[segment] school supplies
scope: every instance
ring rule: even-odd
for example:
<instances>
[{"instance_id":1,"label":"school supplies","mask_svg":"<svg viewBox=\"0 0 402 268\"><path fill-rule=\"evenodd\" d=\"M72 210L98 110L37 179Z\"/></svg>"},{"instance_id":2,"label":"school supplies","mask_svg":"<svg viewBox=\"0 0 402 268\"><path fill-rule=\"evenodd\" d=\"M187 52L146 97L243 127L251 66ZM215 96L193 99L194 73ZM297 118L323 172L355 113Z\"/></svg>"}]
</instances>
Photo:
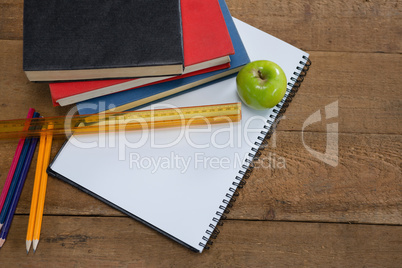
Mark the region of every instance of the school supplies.
<instances>
[{"instance_id":1,"label":"school supplies","mask_svg":"<svg viewBox=\"0 0 402 268\"><path fill-rule=\"evenodd\" d=\"M38 203L39 193L41 182L42 173L44 165L43 165L45 154L46 133L42 133L40 136L39 146L39 150L37 160L34 184L32 196L31 205L28 224L26 240L26 249L28 254L33 239L33 235L35 223L37 209Z\"/></svg>"},{"instance_id":2,"label":"school supplies","mask_svg":"<svg viewBox=\"0 0 402 268\"><path fill-rule=\"evenodd\" d=\"M48 174L45 172L49 164L50 158L51 149L52 141L52 133L50 132L46 134L43 164L42 168L40 184L37 207L35 217L35 224L33 232L33 248L34 252L35 252L39 242L41 228L42 222L43 214L45 199L47 184ZM51 129L53 125L49 125L48 128Z\"/></svg>"},{"instance_id":3,"label":"school supplies","mask_svg":"<svg viewBox=\"0 0 402 268\"><path fill-rule=\"evenodd\" d=\"M14 175L12 185L6 199L5 206L4 206L1 214L0 223L2 224L2 228L0 234L0 249L3 245L7 237L10 226L14 216L15 211L25 182L32 159L36 146L38 139L36 138L29 138L24 141L24 144L21 155L18 161L17 171ZM35 112L33 118L39 117L39 114Z\"/></svg>"},{"instance_id":4,"label":"school supplies","mask_svg":"<svg viewBox=\"0 0 402 268\"><path fill-rule=\"evenodd\" d=\"M31 120L22 119L8 120L0 120L0 139L5 138L26 137L39 136L44 133L51 133L52 135L83 134L98 132L126 130L140 130L167 127L184 126L187 124L195 125L204 124L213 124L225 122L229 120L235 122L241 119L241 103L234 103L187 107L179 107L173 106L163 109L155 109L143 111L119 112L111 112L98 114L50 117ZM27 124L32 127L29 129L24 128ZM50 124L53 127L49 128Z\"/></svg>"},{"instance_id":5,"label":"school supplies","mask_svg":"<svg viewBox=\"0 0 402 268\"><path fill-rule=\"evenodd\" d=\"M0 212L2 209L11 183L18 161L19 157L20 157L24 142L25 138L21 138L18 143L16 151L8 174L4 185L2 191L0 198ZM32 118L33 115L35 110L32 108L30 108L27 117L27 119ZM26 121L23 127L22 126L23 131L27 130L29 127L29 121Z\"/></svg>"},{"instance_id":6,"label":"school supplies","mask_svg":"<svg viewBox=\"0 0 402 268\"><path fill-rule=\"evenodd\" d=\"M85 148L78 145L95 144L100 141L98 135L74 135L63 147L48 169L50 174L68 183L101 200L194 251L201 252L210 244L218 232L217 226L228 211L237 193L238 187L242 187L250 174L254 157L259 155L259 147L272 133L274 123L286 110L308 69L310 63L308 54L239 20L233 19L251 60L265 59L273 61L282 67L288 80L287 93L281 102L273 109L258 111L243 106L241 123L216 125L207 128L200 126L198 130L162 129L146 135L140 132L131 132L126 135L126 139L117 139L115 144ZM201 87L196 90L166 100L157 104L178 106L189 105L211 105L224 102L238 102L235 77ZM82 166L86 168L71 168Z\"/></svg>"}]
</instances>

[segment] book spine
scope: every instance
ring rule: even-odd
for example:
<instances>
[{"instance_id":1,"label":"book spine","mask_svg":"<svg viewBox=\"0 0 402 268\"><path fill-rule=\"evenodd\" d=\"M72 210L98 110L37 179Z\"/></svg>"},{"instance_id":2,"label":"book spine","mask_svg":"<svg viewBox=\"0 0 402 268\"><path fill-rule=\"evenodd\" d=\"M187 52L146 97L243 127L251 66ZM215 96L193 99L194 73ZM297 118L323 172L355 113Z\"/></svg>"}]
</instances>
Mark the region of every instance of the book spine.
<instances>
[{"instance_id":1,"label":"book spine","mask_svg":"<svg viewBox=\"0 0 402 268\"><path fill-rule=\"evenodd\" d=\"M294 98L300 87L310 67L311 63L310 59L306 56L303 56L290 79L293 83L289 82L288 85L287 91L282 101L273 109L273 113L267 121L263 131L261 131L261 136L259 136L257 141L254 143L256 147L252 147L250 153L248 154L249 158L245 159L245 162L242 166L243 169L238 171L239 174L232 183L232 187L229 188L226 198L222 201L223 204L219 206L220 211L216 211L216 217L213 218L206 233L208 236L203 236L203 241L198 244L208 250L213 243L212 240L216 239L221 230L216 226L222 226L227 214L229 213L236 199L239 194L238 189L242 189L246 183L247 179L250 177L255 165L263 151L268 145L269 140L272 135L293 98Z\"/></svg>"}]
</instances>

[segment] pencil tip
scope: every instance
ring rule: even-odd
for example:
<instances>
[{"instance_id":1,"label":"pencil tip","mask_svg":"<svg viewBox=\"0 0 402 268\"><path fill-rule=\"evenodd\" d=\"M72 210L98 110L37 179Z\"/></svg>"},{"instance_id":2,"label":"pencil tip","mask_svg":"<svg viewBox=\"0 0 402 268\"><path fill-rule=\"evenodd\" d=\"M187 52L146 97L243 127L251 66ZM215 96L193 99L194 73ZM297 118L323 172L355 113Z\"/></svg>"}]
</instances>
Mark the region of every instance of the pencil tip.
<instances>
[{"instance_id":1,"label":"pencil tip","mask_svg":"<svg viewBox=\"0 0 402 268\"><path fill-rule=\"evenodd\" d=\"M31 246L31 242L33 241L27 240L26 241L26 250L28 255L29 253L30 248Z\"/></svg>"},{"instance_id":2,"label":"pencil tip","mask_svg":"<svg viewBox=\"0 0 402 268\"><path fill-rule=\"evenodd\" d=\"M0 249L2 247L5 241L5 239L0 239Z\"/></svg>"},{"instance_id":3,"label":"pencil tip","mask_svg":"<svg viewBox=\"0 0 402 268\"><path fill-rule=\"evenodd\" d=\"M35 254L37 246L39 242L39 240L34 239L33 242L33 251Z\"/></svg>"}]
</instances>

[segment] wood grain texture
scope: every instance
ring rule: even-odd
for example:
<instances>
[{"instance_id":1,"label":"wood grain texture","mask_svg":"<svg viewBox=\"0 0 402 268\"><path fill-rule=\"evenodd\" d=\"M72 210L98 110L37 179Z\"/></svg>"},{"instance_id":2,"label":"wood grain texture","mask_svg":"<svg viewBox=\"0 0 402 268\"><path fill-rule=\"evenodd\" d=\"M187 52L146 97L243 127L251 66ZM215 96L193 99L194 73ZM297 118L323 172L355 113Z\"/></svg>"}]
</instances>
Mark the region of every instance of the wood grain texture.
<instances>
[{"instance_id":1,"label":"wood grain texture","mask_svg":"<svg viewBox=\"0 0 402 268\"><path fill-rule=\"evenodd\" d=\"M227 221L211 249L200 254L193 253L152 230L128 218L78 217L44 217L42 239L35 254L26 255L23 235L28 217L18 215L10 231L10 235L0 253L2 262L31 267L45 266L60 267L64 266L163 267L287 267L301 266L308 267L342 267L398 267L402 260L400 252L402 248L402 227L386 226L336 224L238 221Z\"/></svg>"},{"instance_id":2,"label":"wood grain texture","mask_svg":"<svg viewBox=\"0 0 402 268\"><path fill-rule=\"evenodd\" d=\"M283 121L279 126L278 130L292 130L301 131L304 123L310 116L320 109L322 117L325 117L325 106L338 100L338 116L335 121L339 122L339 133L369 133L402 134L400 125L394 122L402 122L402 92L398 77L402 72L402 55L397 54L351 53L325 52L311 52L310 57L313 63L300 89L286 113ZM322 124L318 123L308 127L304 130L326 132L326 120L322 120Z\"/></svg>"},{"instance_id":3,"label":"wood grain texture","mask_svg":"<svg viewBox=\"0 0 402 268\"><path fill-rule=\"evenodd\" d=\"M400 192L402 188L401 163L402 136L380 135L366 135L342 134L338 136L339 149L333 153L338 156L338 164L334 167L325 163L308 152L305 145L316 151L324 153L326 149L327 134L321 133L306 133L302 136L301 132L279 132L273 136L268 148L263 153L246 185L242 191L229 217L244 219L306 221L351 222L389 224L400 224L402 216L400 206L402 199Z\"/></svg>"},{"instance_id":4,"label":"wood grain texture","mask_svg":"<svg viewBox=\"0 0 402 268\"><path fill-rule=\"evenodd\" d=\"M304 1L270 1L252 0L248 1L236 0L227 0L228 5L233 16L296 46L304 50L327 51L370 52L379 52L400 53L402 48L401 35L402 7L399 0L384 0L370 1L354 0L350 1L346 0L336 1L327 0L319 1L310 0Z\"/></svg>"},{"instance_id":5,"label":"wood grain texture","mask_svg":"<svg viewBox=\"0 0 402 268\"><path fill-rule=\"evenodd\" d=\"M233 16L296 46L304 50L378 52L400 53L402 49L400 26L402 22L402 8L399 0L383 0L373 1L351 0L333 1L329 0L317 1L288 1L250 0L246 1L238 0L228 0L227 3ZM1 0L0 5L0 39L22 39L23 0Z\"/></svg>"},{"instance_id":6,"label":"wood grain texture","mask_svg":"<svg viewBox=\"0 0 402 268\"><path fill-rule=\"evenodd\" d=\"M22 39L23 33L23 0L0 0L0 39L10 39L8 40Z\"/></svg>"}]
</instances>

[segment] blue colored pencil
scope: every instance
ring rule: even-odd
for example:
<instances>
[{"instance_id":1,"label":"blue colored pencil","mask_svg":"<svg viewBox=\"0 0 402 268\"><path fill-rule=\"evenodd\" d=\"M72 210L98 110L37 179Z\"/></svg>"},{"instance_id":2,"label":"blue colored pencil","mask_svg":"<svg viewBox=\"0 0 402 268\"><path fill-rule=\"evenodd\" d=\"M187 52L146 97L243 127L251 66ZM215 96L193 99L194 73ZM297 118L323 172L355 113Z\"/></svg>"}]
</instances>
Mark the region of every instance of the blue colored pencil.
<instances>
[{"instance_id":1,"label":"blue colored pencil","mask_svg":"<svg viewBox=\"0 0 402 268\"><path fill-rule=\"evenodd\" d=\"M21 174L22 168L26 158L29 147L30 147L31 139L25 139L23 147L13 178L5 201L2 210L0 214L0 231L2 228L4 223L12 200Z\"/></svg>"},{"instance_id":2,"label":"blue colored pencil","mask_svg":"<svg viewBox=\"0 0 402 268\"><path fill-rule=\"evenodd\" d=\"M0 248L2 247L8 234L9 229L19 200L25 181L29 170L36 147L37 143L39 139L37 138L31 138L30 146L29 147L26 158L23 165L20 177L18 181L18 182L15 193L13 196L10 207L7 214L5 222L0 234Z\"/></svg>"},{"instance_id":3,"label":"blue colored pencil","mask_svg":"<svg viewBox=\"0 0 402 268\"><path fill-rule=\"evenodd\" d=\"M13 176L4 204L0 214L0 230L1 230L4 223L12 200L15 192L16 187L18 183L25 160L31 141L31 139L25 139L21 153L19 159L18 158L18 163ZM33 118L37 118L41 115L35 111L32 117Z\"/></svg>"}]
</instances>

